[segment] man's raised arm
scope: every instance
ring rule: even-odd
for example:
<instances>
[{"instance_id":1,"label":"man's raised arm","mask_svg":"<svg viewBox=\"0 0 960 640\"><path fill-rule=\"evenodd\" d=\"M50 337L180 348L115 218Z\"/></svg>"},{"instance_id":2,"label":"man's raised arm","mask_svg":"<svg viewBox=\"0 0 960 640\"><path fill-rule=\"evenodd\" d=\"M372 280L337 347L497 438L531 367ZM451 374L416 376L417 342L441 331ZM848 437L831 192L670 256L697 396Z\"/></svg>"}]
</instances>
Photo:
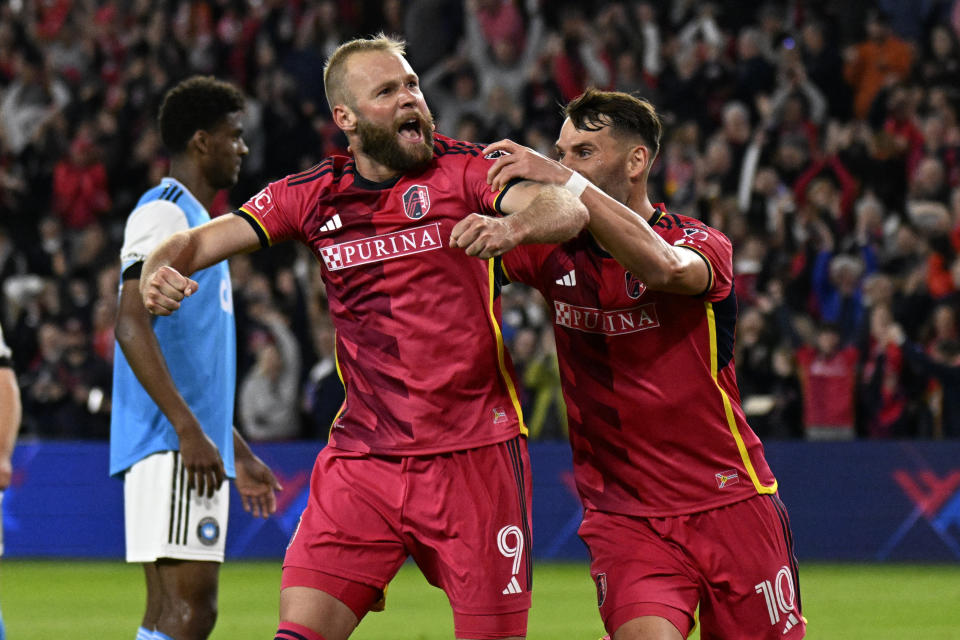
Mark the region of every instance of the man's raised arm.
<instances>
[{"instance_id":1,"label":"man's raised arm","mask_svg":"<svg viewBox=\"0 0 960 640\"><path fill-rule=\"evenodd\" d=\"M501 255L520 244L551 243L563 242L577 235L589 221L589 214L585 205L569 191L561 187L526 180L513 185L504 195L500 204L500 210L507 215L502 219L473 213L459 222L451 232L450 247L462 247L467 254L483 259Z\"/></svg>"},{"instance_id":2,"label":"man's raised arm","mask_svg":"<svg viewBox=\"0 0 960 640\"><path fill-rule=\"evenodd\" d=\"M710 273L705 261L692 251L670 245L654 231L642 215L612 197L569 168L511 140L503 140L486 147L485 152L504 152L490 169L488 180L494 188L501 188L512 180L523 178L560 186L559 190L568 191L589 208L589 230L603 247L622 265L651 289L689 295L701 294L710 282Z\"/></svg>"},{"instance_id":3,"label":"man's raised arm","mask_svg":"<svg viewBox=\"0 0 960 640\"><path fill-rule=\"evenodd\" d=\"M140 291L145 306L151 314L168 316L178 309L183 298L191 295L197 290L198 284L188 277L193 273L217 263L235 254L249 252L260 247L258 236L248 222L236 215L224 215L198 227L172 235L155 249L146 259L140 281Z\"/></svg>"}]
</instances>

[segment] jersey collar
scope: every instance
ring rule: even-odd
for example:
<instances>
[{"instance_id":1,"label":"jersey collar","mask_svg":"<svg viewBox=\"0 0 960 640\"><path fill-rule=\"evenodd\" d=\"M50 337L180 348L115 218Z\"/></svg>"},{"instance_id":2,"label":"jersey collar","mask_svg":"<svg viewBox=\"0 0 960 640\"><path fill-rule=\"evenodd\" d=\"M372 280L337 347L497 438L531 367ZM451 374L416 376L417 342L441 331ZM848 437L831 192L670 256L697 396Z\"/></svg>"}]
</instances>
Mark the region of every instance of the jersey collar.
<instances>
[{"instance_id":1,"label":"jersey collar","mask_svg":"<svg viewBox=\"0 0 960 640\"><path fill-rule=\"evenodd\" d=\"M380 182L376 182L369 180L361 175L354 166L349 166L346 170L354 176L354 186L361 189L373 191L383 190L391 188L403 177L403 173L398 175L385 181Z\"/></svg>"},{"instance_id":2,"label":"jersey collar","mask_svg":"<svg viewBox=\"0 0 960 640\"><path fill-rule=\"evenodd\" d=\"M661 202L662 203L653 203L654 211L650 218L649 217L648 222L651 227L656 225L656 224L662 217L668 213L666 209L665 204Z\"/></svg>"}]
</instances>

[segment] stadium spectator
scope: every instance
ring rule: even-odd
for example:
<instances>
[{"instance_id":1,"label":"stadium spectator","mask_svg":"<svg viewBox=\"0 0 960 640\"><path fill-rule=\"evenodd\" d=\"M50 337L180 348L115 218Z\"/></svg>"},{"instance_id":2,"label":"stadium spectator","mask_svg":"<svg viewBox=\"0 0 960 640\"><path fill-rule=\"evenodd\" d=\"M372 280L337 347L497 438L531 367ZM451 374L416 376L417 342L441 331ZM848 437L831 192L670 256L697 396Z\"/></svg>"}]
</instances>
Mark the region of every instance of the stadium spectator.
<instances>
[{"instance_id":1,"label":"stadium spectator","mask_svg":"<svg viewBox=\"0 0 960 640\"><path fill-rule=\"evenodd\" d=\"M540 53L543 43L544 21L540 13L539 0L527 0L527 7L530 13L530 24L524 38L518 36L516 27L510 27L508 33L496 33L494 40L487 40L482 21L489 13L481 3L470 1L466 2L465 19L466 37L463 55L469 59L477 75L480 96L484 102L489 102L492 93L497 90L503 93L505 98L515 104L519 103L525 82ZM504 2L500 5L511 4Z\"/></svg>"},{"instance_id":2,"label":"stadium spectator","mask_svg":"<svg viewBox=\"0 0 960 640\"><path fill-rule=\"evenodd\" d=\"M829 115L841 121L847 120L852 112L851 91L843 76L843 62L834 38L828 37L825 24L815 19L805 23L801 30L801 48L802 63L805 73L826 99L829 105Z\"/></svg>"},{"instance_id":3,"label":"stadium spectator","mask_svg":"<svg viewBox=\"0 0 960 640\"><path fill-rule=\"evenodd\" d=\"M902 348L905 359L913 368L937 381L941 387L936 400L935 430L940 437L956 438L960 436L960 343L955 339L944 340L936 343L927 351L921 345L907 339L902 327L893 323L889 328L889 341Z\"/></svg>"},{"instance_id":4,"label":"stadium spectator","mask_svg":"<svg viewBox=\"0 0 960 640\"><path fill-rule=\"evenodd\" d=\"M804 435L809 440L850 440L855 438L855 405L856 371L858 352L854 345L843 345L839 329L834 324L824 323L816 329L815 344L799 346L796 351L800 379L803 385L804 401Z\"/></svg>"},{"instance_id":5,"label":"stadium spectator","mask_svg":"<svg viewBox=\"0 0 960 640\"><path fill-rule=\"evenodd\" d=\"M150 311L167 317L198 289L188 275L230 255L297 238L324 264L322 275L337 336L338 359L349 399L334 423L329 444L318 454L307 507L284 560L278 636L344 640L383 595L383 590L407 556L414 556L429 580L445 590L453 608L457 638L524 637L530 600L529 518L530 476L514 379L502 348L491 267L447 247L463 247L468 255L492 258L523 242L559 241L577 233L587 220L584 206L563 189L526 182L498 194L485 183L490 163L477 146L435 135L418 79L404 57L402 42L382 36L345 42L326 63L325 88L333 118L348 138L353 157L331 157L313 168L270 184L235 212L167 240L152 253L144 266L143 297ZM512 550L508 556L486 543L499 536ZM417 251L416 263L394 259ZM459 534L434 536L438 529L454 528ZM459 300L455 314L445 313L451 300ZM469 212L513 214L501 219ZM442 521L436 519L438 501L445 505ZM449 487L438 496L437 482Z\"/></svg>"},{"instance_id":6,"label":"stadium spectator","mask_svg":"<svg viewBox=\"0 0 960 640\"><path fill-rule=\"evenodd\" d=\"M467 61L459 56L450 56L436 64L422 79L422 88L431 95L438 130L452 131L465 113L478 116L483 113L484 107L483 97L479 92L476 73Z\"/></svg>"},{"instance_id":7,"label":"stadium spectator","mask_svg":"<svg viewBox=\"0 0 960 640\"><path fill-rule=\"evenodd\" d=\"M308 372L303 391L303 408L307 425L306 433L309 438L323 441L327 440L335 418L344 401L344 389L336 368L334 329L328 317L324 315L313 320L311 336L313 346L318 358Z\"/></svg>"},{"instance_id":8,"label":"stadium spectator","mask_svg":"<svg viewBox=\"0 0 960 640\"><path fill-rule=\"evenodd\" d=\"M87 133L79 133L70 144L68 155L59 161L54 168L53 183L54 212L69 230L83 230L111 208L111 202L105 165L97 159L97 149Z\"/></svg>"},{"instance_id":9,"label":"stadium spectator","mask_svg":"<svg viewBox=\"0 0 960 640\"><path fill-rule=\"evenodd\" d=\"M611 71L612 63L607 53L602 50L589 21L581 8L568 5L563 8L560 33L549 45L553 61L553 78L560 90L563 101L568 101L581 93L588 86L608 87L611 82Z\"/></svg>"},{"instance_id":10,"label":"stadium spectator","mask_svg":"<svg viewBox=\"0 0 960 640\"><path fill-rule=\"evenodd\" d=\"M882 439L907 435L908 399L904 382L904 367L903 356L900 346L890 340L890 328L894 321L890 307L884 304L877 304L871 310L869 316L869 336L863 348L859 369L857 415L858 431L870 439Z\"/></svg>"},{"instance_id":11,"label":"stadium spectator","mask_svg":"<svg viewBox=\"0 0 960 640\"><path fill-rule=\"evenodd\" d=\"M239 421L244 435L251 441L279 440L297 438L300 434L300 349L298 341L288 326L288 320L266 302L251 310L252 318L263 327L251 337L256 362L242 379L239 391Z\"/></svg>"},{"instance_id":12,"label":"stadium spectator","mask_svg":"<svg viewBox=\"0 0 960 640\"><path fill-rule=\"evenodd\" d=\"M70 93L64 82L55 76L47 66L43 52L35 47L29 46L19 50L15 63L16 77L6 89L0 104L0 127L7 148L15 155L20 155L43 136L45 126L70 104Z\"/></svg>"},{"instance_id":13,"label":"stadium spectator","mask_svg":"<svg viewBox=\"0 0 960 640\"><path fill-rule=\"evenodd\" d=\"M21 422L22 408L19 388L17 383L16 374L12 366L11 353L4 339L2 328L0 326L0 509L2 511L3 493L11 484L13 470L11 460ZM2 613L0 613L0 640L5 640L6 636ZM0 557L3 553L3 542L2 519L0 517Z\"/></svg>"},{"instance_id":14,"label":"stadium spectator","mask_svg":"<svg viewBox=\"0 0 960 640\"><path fill-rule=\"evenodd\" d=\"M845 78L853 89L853 109L856 117L865 119L868 115L874 100L883 87L888 86L893 82L905 80L908 76L913 60L913 52L910 44L896 36L891 29L888 16L879 10L870 14L866 21L867 39L855 46L850 46L845 52Z\"/></svg>"},{"instance_id":15,"label":"stadium spectator","mask_svg":"<svg viewBox=\"0 0 960 640\"><path fill-rule=\"evenodd\" d=\"M685 638L699 621L704 637L803 638L804 630L796 562L785 508L777 496L777 483L764 458L762 444L744 419L734 372L733 349L736 312L731 243L722 233L693 218L668 212L650 202L646 181L660 147L661 123L651 104L624 93L589 91L568 104L557 144L559 163L506 139L485 148L502 154L491 172L491 185L498 189L521 177L565 186L587 203L590 213L589 230L566 243L518 247L503 257L506 278L535 286L556 310L555 329L578 490L585 511L579 534L589 548L601 615L609 635L618 638ZM763 575L785 575L790 584L777 586L783 615L776 620L746 601ZM754 551L749 560L731 550L747 542Z\"/></svg>"},{"instance_id":16,"label":"stadium spectator","mask_svg":"<svg viewBox=\"0 0 960 640\"><path fill-rule=\"evenodd\" d=\"M208 638L216 621L219 565L223 562L229 503L227 478L234 478L245 509L264 518L276 510L275 490L281 488L269 468L253 454L233 424L236 352L229 272L226 263L215 264L196 276L203 285L193 305L175 318L150 318L139 292L140 277L146 255L172 233L210 221L209 210L218 191L235 184L246 149L242 136L243 96L234 86L206 77L193 77L175 86L165 96L158 119L163 142L172 155L169 175L145 193L127 220L121 254L122 269L113 376L113 408L110 432L110 474L123 477L127 562L143 563L147 589L147 603L137 638Z\"/></svg>"},{"instance_id":17,"label":"stadium spectator","mask_svg":"<svg viewBox=\"0 0 960 640\"><path fill-rule=\"evenodd\" d=\"M927 87L956 87L960 81L960 46L957 41L957 35L945 24L934 24L930 30L928 38L924 44L927 53L916 65L917 80Z\"/></svg>"}]
</instances>

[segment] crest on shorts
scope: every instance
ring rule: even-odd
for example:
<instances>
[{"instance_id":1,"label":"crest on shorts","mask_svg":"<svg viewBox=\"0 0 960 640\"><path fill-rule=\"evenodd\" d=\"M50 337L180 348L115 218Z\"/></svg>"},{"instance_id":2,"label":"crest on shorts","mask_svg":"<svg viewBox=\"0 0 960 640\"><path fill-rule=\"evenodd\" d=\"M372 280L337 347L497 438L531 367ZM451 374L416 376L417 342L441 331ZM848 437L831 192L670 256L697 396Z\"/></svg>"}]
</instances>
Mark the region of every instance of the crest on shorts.
<instances>
[{"instance_id":1,"label":"crest on shorts","mask_svg":"<svg viewBox=\"0 0 960 640\"><path fill-rule=\"evenodd\" d=\"M599 573L596 578L598 607L602 607L606 599L608 588L607 577L606 573Z\"/></svg>"},{"instance_id":2,"label":"crest on shorts","mask_svg":"<svg viewBox=\"0 0 960 640\"><path fill-rule=\"evenodd\" d=\"M428 187L420 185L413 185L407 189L403 196L403 205L404 211L408 218L416 220L422 218L429 211L430 205L430 199Z\"/></svg>"},{"instance_id":3,"label":"crest on shorts","mask_svg":"<svg viewBox=\"0 0 960 640\"><path fill-rule=\"evenodd\" d=\"M197 535L200 542L206 546L212 546L216 544L220 536L220 526L217 520L212 517L206 517L201 519L197 526Z\"/></svg>"},{"instance_id":4,"label":"crest on shorts","mask_svg":"<svg viewBox=\"0 0 960 640\"><path fill-rule=\"evenodd\" d=\"M637 299L642 295L646 288L645 284L638 279L638 278L628 271L625 271L625 283L627 295L632 299Z\"/></svg>"}]
</instances>

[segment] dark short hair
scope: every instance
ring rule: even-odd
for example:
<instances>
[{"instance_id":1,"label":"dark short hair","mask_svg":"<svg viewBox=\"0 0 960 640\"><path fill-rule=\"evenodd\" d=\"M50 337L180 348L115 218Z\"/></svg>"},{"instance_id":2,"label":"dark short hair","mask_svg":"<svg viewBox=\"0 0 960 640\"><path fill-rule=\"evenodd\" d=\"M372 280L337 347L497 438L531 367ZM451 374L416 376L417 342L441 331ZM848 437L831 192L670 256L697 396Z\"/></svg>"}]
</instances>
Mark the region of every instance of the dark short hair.
<instances>
[{"instance_id":1,"label":"dark short hair","mask_svg":"<svg viewBox=\"0 0 960 640\"><path fill-rule=\"evenodd\" d=\"M193 76L181 82L167 92L160 108L158 119L161 138L165 146L173 153L182 153L197 130L208 130L216 126L229 114L244 110L244 97L241 91L231 84L218 80L211 76Z\"/></svg>"},{"instance_id":2,"label":"dark short hair","mask_svg":"<svg viewBox=\"0 0 960 640\"><path fill-rule=\"evenodd\" d=\"M650 149L655 157L659 150L662 131L662 124L652 104L647 100L622 92L589 89L567 104L564 110L564 114L578 130L596 131L608 126L617 134L639 136Z\"/></svg>"}]
</instances>

